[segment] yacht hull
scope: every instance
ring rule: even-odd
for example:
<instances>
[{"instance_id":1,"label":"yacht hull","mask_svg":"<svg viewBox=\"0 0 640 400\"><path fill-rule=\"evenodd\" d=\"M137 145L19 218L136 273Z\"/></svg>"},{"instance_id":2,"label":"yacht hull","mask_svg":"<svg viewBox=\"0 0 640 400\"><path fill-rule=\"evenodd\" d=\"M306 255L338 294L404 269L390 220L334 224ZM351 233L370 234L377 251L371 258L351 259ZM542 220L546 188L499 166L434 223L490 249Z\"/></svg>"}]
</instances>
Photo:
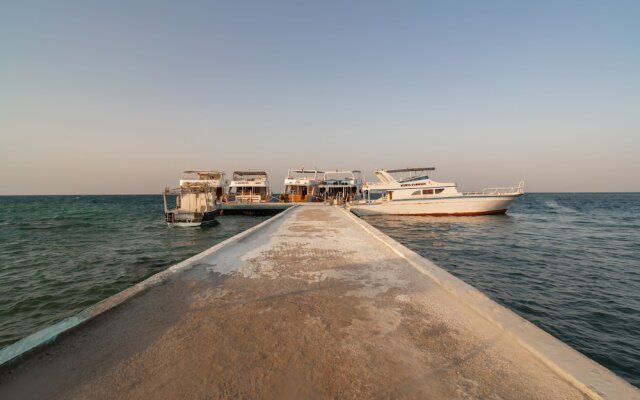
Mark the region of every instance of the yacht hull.
<instances>
[{"instance_id":1,"label":"yacht hull","mask_svg":"<svg viewBox=\"0 0 640 400\"><path fill-rule=\"evenodd\" d=\"M382 214L399 215L432 216L468 216L502 214L506 213L508 209L516 198L521 195L511 195L509 196L463 196L434 198L426 200L402 200L388 201L377 203L371 203L353 204L350 209L357 215L378 215Z\"/></svg>"},{"instance_id":2,"label":"yacht hull","mask_svg":"<svg viewBox=\"0 0 640 400\"><path fill-rule=\"evenodd\" d=\"M202 226L202 223L200 222L175 222L166 224L170 227L197 227Z\"/></svg>"},{"instance_id":3,"label":"yacht hull","mask_svg":"<svg viewBox=\"0 0 640 400\"><path fill-rule=\"evenodd\" d=\"M189 227L208 226L217 223L216 217L219 211L215 210L213 211L209 211L202 214L197 215L192 213L166 213L165 218L169 227Z\"/></svg>"}]
</instances>

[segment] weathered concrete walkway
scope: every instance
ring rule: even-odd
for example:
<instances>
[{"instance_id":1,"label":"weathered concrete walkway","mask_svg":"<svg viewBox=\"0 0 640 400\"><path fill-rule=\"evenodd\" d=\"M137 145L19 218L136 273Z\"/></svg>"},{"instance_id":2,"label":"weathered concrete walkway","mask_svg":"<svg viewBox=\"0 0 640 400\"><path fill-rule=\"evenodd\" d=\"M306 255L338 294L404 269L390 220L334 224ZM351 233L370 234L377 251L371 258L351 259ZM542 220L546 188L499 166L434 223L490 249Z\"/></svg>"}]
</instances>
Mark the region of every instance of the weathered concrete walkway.
<instances>
[{"instance_id":1,"label":"weathered concrete walkway","mask_svg":"<svg viewBox=\"0 0 640 400\"><path fill-rule=\"evenodd\" d=\"M556 341L550 347L558 346L559 367L545 362L549 343L538 355L503 323L511 320L530 326L473 290L467 294L478 302L475 308L455 291L468 289L465 284L446 282L451 277L446 274L428 277L416 262L433 269L437 267L382 236L342 210L330 207L298 207L253 233L199 260L197 264L96 318L0 375L0 399L90 398L179 399L257 398L276 399L325 398L354 399L388 398L463 399L584 399L605 388L605 397L633 398L638 392L601 367L581 356ZM569 365L582 361L600 387L593 390L592 382L577 382L561 368L569 353ZM496 322L481 315L483 304L496 313Z\"/></svg>"}]
</instances>

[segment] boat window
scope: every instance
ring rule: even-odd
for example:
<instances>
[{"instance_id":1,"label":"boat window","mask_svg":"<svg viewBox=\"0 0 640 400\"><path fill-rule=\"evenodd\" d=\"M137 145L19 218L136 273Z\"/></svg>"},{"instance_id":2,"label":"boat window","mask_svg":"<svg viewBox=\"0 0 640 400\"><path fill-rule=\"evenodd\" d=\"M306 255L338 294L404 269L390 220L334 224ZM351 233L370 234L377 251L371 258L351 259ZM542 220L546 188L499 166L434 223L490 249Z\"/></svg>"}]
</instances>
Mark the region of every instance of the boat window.
<instances>
[{"instance_id":1,"label":"boat window","mask_svg":"<svg viewBox=\"0 0 640 400\"><path fill-rule=\"evenodd\" d=\"M444 188L437 188L436 190L435 188L435 193L438 194L443 192L444 190Z\"/></svg>"},{"instance_id":2,"label":"boat window","mask_svg":"<svg viewBox=\"0 0 640 400\"><path fill-rule=\"evenodd\" d=\"M421 193L421 191L419 190L414 191L411 195L413 196L416 195L420 195Z\"/></svg>"},{"instance_id":3,"label":"boat window","mask_svg":"<svg viewBox=\"0 0 640 400\"><path fill-rule=\"evenodd\" d=\"M421 194L428 195L434 194L434 193L433 189L423 189Z\"/></svg>"}]
</instances>

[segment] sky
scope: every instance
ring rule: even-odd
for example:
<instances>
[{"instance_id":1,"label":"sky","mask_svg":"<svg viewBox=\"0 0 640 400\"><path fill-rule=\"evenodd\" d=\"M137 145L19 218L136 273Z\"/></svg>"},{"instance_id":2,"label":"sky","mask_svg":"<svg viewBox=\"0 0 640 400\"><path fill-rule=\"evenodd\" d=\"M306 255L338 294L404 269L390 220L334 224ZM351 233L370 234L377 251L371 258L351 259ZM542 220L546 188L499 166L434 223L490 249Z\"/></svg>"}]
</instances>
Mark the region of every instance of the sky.
<instances>
[{"instance_id":1,"label":"sky","mask_svg":"<svg viewBox=\"0 0 640 400\"><path fill-rule=\"evenodd\" d=\"M371 179L373 169L436 166L436 180L457 183L462 191L513 185L524 179L527 192L640 191L640 1L223 1L0 1L0 194L100 194L159 193L167 186L175 186L184 169L246 170L266 170L277 193L288 168L359 169Z\"/></svg>"}]
</instances>

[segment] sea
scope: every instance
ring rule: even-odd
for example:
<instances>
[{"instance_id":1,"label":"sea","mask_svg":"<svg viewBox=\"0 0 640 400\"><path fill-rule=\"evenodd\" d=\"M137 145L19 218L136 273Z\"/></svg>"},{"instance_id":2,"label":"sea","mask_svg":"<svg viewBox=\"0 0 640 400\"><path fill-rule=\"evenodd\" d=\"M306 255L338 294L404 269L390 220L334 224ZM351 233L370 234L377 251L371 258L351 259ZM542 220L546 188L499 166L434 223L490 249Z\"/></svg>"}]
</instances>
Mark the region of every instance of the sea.
<instances>
[{"instance_id":1,"label":"sea","mask_svg":"<svg viewBox=\"0 0 640 400\"><path fill-rule=\"evenodd\" d=\"M589 357L640 388L640 193L531 193L519 198L507 215L471 217L419 217L381 216L364 218L371 224ZM263 221L268 217L222 216L216 225L206 228L168 228L163 221L161 196L155 195L121 196L0 196L0 348L75 313L246 229Z\"/></svg>"}]
</instances>

